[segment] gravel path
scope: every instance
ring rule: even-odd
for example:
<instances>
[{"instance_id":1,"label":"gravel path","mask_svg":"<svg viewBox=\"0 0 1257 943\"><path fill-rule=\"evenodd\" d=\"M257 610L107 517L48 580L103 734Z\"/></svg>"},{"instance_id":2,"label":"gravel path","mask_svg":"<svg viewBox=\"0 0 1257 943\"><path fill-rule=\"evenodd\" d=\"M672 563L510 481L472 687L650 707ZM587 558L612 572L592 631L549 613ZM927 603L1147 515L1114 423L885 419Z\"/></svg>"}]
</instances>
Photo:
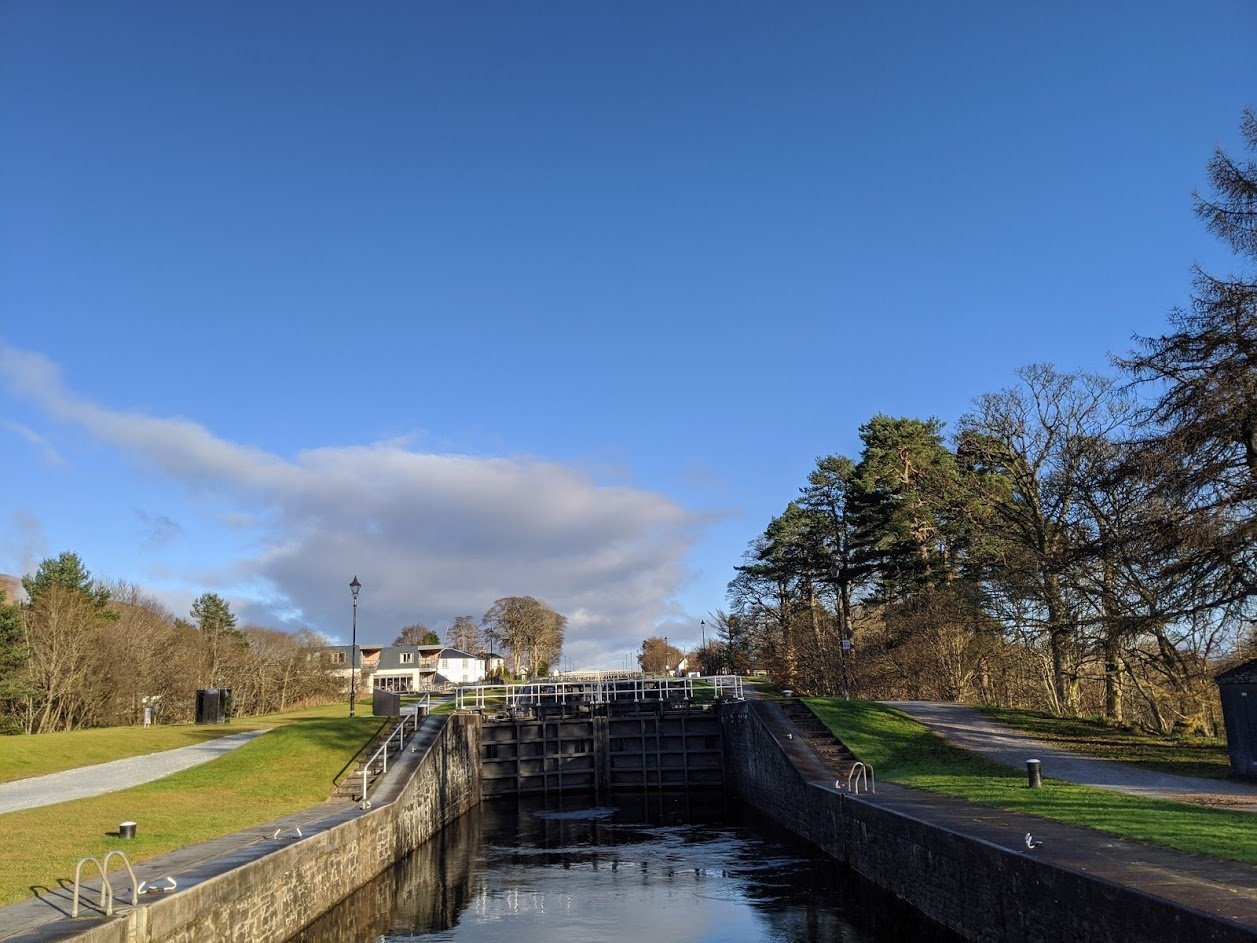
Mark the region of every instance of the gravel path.
<instances>
[{"instance_id":1,"label":"gravel path","mask_svg":"<svg viewBox=\"0 0 1257 943\"><path fill-rule=\"evenodd\" d=\"M1121 763L1084 757L1034 739L1012 728L989 719L974 708L964 705L939 702L906 701L888 703L910 715L955 745L1000 764L1025 770L1026 759L1041 760L1043 776L1089 786L1151 797L1223 807L1242 811L1257 812L1257 786L1228 781L1189 777L1152 771Z\"/></svg>"},{"instance_id":2,"label":"gravel path","mask_svg":"<svg viewBox=\"0 0 1257 943\"><path fill-rule=\"evenodd\" d=\"M266 731L254 730L225 736L203 743L0 784L0 814L99 795L146 783L223 756Z\"/></svg>"}]
</instances>

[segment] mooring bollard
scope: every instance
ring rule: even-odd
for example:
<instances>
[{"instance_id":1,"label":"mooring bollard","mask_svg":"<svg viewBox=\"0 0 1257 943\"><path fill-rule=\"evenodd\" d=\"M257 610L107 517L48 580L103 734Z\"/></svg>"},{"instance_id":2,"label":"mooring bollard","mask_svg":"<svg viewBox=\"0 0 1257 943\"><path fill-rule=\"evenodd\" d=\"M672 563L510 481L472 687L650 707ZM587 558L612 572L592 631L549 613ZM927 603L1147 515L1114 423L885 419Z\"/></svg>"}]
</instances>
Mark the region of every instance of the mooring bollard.
<instances>
[{"instance_id":1,"label":"mooring bollard","mask_svg":"<svg viewBox=\"0 0 1257 943\"><path fill-rule=\"evenodd\" d=\"M1030 788L1042 788L1041 761L1037 759L1028 759L1026 763L1029 785Z\"/></svg>"},{"instance_id":2,"label":"mooring bollard","mask_svg":"<svg viewBox=\"0 0 1257 943\"><path fill-rule=\"evenodd\" d=\"M119 836L124 839L134 839L136 834L137 823L130 821L120 822L119 831Z\"/></svg>"}]
</instances>

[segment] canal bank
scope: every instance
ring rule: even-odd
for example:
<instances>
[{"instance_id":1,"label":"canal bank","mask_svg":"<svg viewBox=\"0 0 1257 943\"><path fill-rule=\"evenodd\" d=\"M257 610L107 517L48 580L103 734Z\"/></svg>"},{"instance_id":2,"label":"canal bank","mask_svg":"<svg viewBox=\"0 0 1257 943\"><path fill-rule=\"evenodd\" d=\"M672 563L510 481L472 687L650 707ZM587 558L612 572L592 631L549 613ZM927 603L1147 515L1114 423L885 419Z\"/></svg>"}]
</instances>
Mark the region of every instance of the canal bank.
<instances>
[{"instance_id":1,"label":"canal bank","mask_svg":"<svg viewBox=\"0 0 1257 943\"><path fill-rule=\"evenodd\" d=\"M368 809L336 803L137 864L136 876L154 886L132 906L132 885L125 871L111 872L115 916L71 919L70 888L37 888L40 898L0 909L0 938L11 943L50 943L73 940L79 943L195 943L208 940L236 943L282 943L480 802L478 718L471 717L427 717L377 787ZM82 894L89 911L99 899L99 881ZM166 891L169 875L177 886Z\"/></svg>"},{"instance_id":2,"label":"canal bank","mask_svg":"<svg viewBox=\"0 0 1257 943\"><path fill-rule=\"evenodd\" d=\"M1091 943L1207 941L1221 943L1257 940L1257 868L1168 851L1021 814L1009 813L914 789L878 785L876 794L855 796L835 788L832 774L775 703L763 701L740 705L724 713L729 778L745 800L936 921L973 941L1076 940Z\"/></svg>"},{"instance_id":3,"label":"canal bank","mask_svg":"<svg viewBox=\"0 0 1257 943\"><path fill-rule=\"evenodd\" d=\"M726 787L869 880L970 940L1197 940L1215 943L1257 939L1257 869L1168 852L1090 832L911 790L879 785L877 795L854 797L834 789L831 774L775 704L731 702L720 706ZM45 899L0 910L0 938L25 943L70 939L147 943L223 940L256 943L282 942L481 802L484 757L495 745L482 740L482 720L469 715L427 719L373 796L374 807L311 810L303 825L294 817L276 824L277 835L254 830L144 863L138 875L153 882L171 872L178 880L177 891L143 896L137 908L112 920L66 921L67 890L45 890ZM598 760L571 738L557 737L551 760L581 769ZM675 745L691 739L710 755L709 732L668 743L662 733L648 763L677 763ZM20 926L11 915L40 907L41 916ZM130 892L116 887L118 907L129 905ZM635 741L620 752L642 754L643 742ZM1034 848L1025 847L1024 833L1032 831Z\"/></svg>"}]
</instances>

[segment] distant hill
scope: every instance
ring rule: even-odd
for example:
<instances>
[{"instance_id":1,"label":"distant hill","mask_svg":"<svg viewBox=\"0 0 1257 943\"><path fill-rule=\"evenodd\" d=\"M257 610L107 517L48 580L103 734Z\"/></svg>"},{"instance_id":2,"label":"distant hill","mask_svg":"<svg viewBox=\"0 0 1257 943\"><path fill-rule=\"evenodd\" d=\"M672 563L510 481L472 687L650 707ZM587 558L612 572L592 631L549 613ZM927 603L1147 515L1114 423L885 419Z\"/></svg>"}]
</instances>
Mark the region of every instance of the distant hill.
<instances>
[{"instance_id":1,"label":"distant hill","mask_svg":"<svg viewBox=\"0 0 1257 943\"><path fill-rule=\"evenodd\" d=\"M21 596L22 592L20 578L12 575L0 573L0 588L5 594L5 601L10 603L18 600Z\"/></svg>"}]
</instances>

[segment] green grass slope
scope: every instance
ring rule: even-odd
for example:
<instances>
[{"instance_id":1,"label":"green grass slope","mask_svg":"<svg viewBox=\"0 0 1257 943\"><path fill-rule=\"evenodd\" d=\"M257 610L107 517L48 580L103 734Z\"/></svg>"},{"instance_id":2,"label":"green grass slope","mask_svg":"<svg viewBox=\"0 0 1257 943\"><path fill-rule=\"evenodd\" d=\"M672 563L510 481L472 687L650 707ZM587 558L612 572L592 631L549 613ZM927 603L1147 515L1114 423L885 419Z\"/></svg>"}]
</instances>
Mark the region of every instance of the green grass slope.
<instances>
[{"instance_id":1,"label":"green grass slope","mask_svg":"<svg viewBox=\"0 0 1257 943\"><path fill-rule=\"evenodd\" d=\"M889 781L959 798L987 806L1034 815L1181 851L1257 865L1257 815L1137 797L1045 778L1044 789L1029 789L1024 771L1002 767L954 747L899 710L877 703L810 698L808 702L832 731L862 760L874 767L878 781Z\"/></svg>"},{"instance_id":2,"label":"green grass slope","mask_svg":"<svg viewBox=\"0 0 1257 943\"><path fill-rule=\"evenodd\" d=\"M75 864L84 855L102 856L112 849L123 849L134 863L186 845L224 835L320 804L332 793L334 776L382 728L379 717L294 719L221 758L151 783L102 796L0 815L0 905L31 897L33 887L56 887L59 882L72 881ZM110 835L125 819L138 822L137 838L128 842Z\"/></svg>"}]
</instances>

